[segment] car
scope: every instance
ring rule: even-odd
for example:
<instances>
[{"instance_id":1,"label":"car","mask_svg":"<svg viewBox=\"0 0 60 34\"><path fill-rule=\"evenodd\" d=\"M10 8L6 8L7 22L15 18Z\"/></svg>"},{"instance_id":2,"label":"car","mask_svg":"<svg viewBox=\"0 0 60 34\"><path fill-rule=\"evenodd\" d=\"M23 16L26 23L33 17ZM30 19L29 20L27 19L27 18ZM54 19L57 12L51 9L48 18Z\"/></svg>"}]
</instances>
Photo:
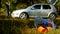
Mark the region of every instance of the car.
<instances>
[{"instance_id":1,"label":"car","mask_svg":"<svg viewBox=\"0 0 60 34\"><path fill-rule=\"evenodd\" d=\"M26 8L26 9L14 10L11 15L14 19L15 18L17 17L21 19L27 19L33 17L34 18L38 16L40 16L44 18L55 19L57 15L57 9L53 6L55 5L49 4L35 4L33 5Z\"/></svg>"}]
</instances>

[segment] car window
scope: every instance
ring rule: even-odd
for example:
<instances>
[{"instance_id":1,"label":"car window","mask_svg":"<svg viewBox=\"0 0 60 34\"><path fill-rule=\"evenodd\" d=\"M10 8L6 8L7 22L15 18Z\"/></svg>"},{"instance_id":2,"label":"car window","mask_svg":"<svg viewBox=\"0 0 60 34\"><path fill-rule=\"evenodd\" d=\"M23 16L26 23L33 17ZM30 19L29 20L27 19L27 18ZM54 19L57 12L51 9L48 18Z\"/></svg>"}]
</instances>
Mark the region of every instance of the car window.
<instances>
[{"instance_id":1,"label":"car window","mask_svg":"<svg viewBox=\"0 0 60 34\"><path fill-rule=\"evenodd\" d=\"M36 5L35 4L34 9L41 9L41 5Z\"/></svg>"},{"instance_id":2,"label":"car window","mask_svg":"<svg viewBox=\"0 0 60 34\"><path fill-rule=\"evenodd\" d=\"M43 9L51 9L50 5L43 5Z\"/></svg>"}]
</instances>

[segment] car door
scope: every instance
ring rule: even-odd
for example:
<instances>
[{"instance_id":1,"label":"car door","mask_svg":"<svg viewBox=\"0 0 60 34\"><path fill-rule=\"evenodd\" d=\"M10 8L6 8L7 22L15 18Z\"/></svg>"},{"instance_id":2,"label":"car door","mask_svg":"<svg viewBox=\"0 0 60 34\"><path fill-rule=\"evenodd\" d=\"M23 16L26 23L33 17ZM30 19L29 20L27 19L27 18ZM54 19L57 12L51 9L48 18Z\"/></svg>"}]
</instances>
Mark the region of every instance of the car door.
<instances>
[{"instance_id":1,"label":"car door","mask_svg":"<svg viewBox=\"0 0 60 34\"><path fill-rule=\"evenodd\" d=\"M45 17L47 17L49 13L51 10L51 9L50 5L42 5L42 8L40 16Z\"/></svg>"},{"instance_id":2,"label":"car door","mask_svg":"<svg viewBox=\"0 0 60 34\"><path fill-rule=\"evenodd\" d=\"M39 16L40 14L41 9L41 5L36 5L32 6L32 7L30 11L30 15L33 17Z\"/></svg>"}]
</instances>

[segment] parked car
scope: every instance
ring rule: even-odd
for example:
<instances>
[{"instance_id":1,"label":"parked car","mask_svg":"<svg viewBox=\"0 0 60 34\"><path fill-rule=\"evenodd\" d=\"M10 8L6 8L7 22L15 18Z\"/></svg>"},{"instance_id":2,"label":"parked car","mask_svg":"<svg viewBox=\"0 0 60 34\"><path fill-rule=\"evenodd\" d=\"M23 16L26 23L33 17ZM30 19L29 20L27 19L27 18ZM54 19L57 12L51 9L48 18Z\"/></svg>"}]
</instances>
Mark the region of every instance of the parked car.
<instances>
[{"instance_id":1,"label":"parked car","mask_svg":"<svg viewBox=\"0 0 60 34\"><path fill-rule=\"evenodd\" d=\"M14 18L17 17L21 19L26 19L31 17L35 18L33 17L42 16L44 18L46 18L55 19L57 14L57 11L55 7L53 6L55 5L47 4L35 4L31 6L30 6L25 9L16 10L12 12L11 16Z\"/></svg>"}]
</instances>

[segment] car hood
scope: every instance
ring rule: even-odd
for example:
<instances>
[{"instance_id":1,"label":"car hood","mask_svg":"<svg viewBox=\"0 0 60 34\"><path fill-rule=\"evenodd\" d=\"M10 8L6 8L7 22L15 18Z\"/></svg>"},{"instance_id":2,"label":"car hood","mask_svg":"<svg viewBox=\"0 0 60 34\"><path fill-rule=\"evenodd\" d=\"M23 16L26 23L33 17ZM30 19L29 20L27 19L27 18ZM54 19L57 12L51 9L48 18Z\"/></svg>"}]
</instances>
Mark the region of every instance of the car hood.
<instances>
[{"instance_id":1,"label":"car hood","mask_svg":"<svg viewBox=\"0 0 60 34\"><path fill-rule=\"evenodd\" d=\"M26 11L26 9L19 9L21 10L16 10L12 12L14 13L20 13Z\"/></svg>"}]
</instances>

